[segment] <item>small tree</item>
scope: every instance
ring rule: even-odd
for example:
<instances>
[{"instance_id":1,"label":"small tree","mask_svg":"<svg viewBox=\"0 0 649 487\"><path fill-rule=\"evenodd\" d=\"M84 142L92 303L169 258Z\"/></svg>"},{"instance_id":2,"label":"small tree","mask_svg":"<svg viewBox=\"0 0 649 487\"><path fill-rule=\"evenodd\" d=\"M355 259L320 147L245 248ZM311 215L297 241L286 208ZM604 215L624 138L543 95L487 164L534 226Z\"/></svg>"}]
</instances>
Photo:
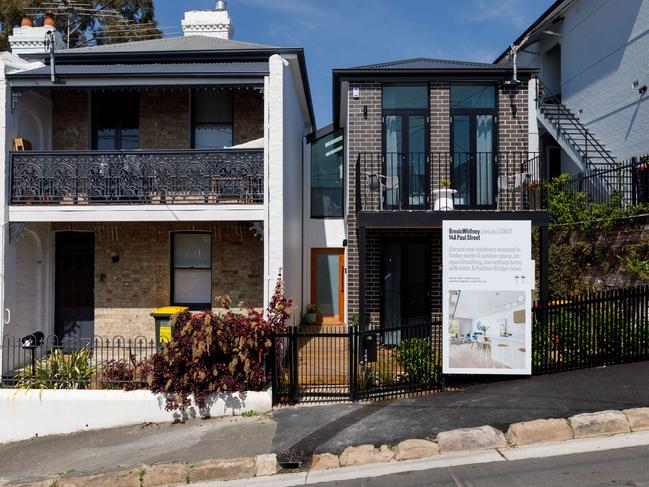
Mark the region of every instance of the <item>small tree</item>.
<instances>
[{"instance_id":1,"label":"small tree","mask_svg":"<svg viewBox=\"0 0 649 487\"><path fill-rule=\"evenodd\" d=\"M224 392L242 392L248 390L261 390L269 380L264 369L264 361L272 346L272 333L286 331L292 301L283 295L284 289L280 276L267 309L268 319L260 312L251 308L244 314L235 313L229 307L229 297L221 300L226 308L226 313L221 315L210 312L194 314L187 312L177 315L174 320L173 340L152 357L149 379L150 390L155 393L166 394L166 409L185 412L190 405L192 394L198 408L206 408L210 394Z\"/></svg>"}]
</instances>

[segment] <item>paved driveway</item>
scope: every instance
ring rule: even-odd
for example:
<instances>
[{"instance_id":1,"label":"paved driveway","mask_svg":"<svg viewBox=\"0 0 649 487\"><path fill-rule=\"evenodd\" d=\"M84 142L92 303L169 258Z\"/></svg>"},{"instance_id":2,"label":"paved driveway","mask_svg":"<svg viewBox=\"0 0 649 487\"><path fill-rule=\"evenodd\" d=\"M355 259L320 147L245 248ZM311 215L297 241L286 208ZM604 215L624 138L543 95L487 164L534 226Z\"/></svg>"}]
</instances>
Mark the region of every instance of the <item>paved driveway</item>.
<instances>
[{"instance_id":1,"label":"paved driveway","mask_svg":"<svg viewBox=\"0 0 649 487\"><path fill-rule=\"evenodd\" d=\"M540 418L563 417L584 412L649 406L649 361L610 367L584 370L520 379L512 379L469 387L461 392L449 392L391 401L362 404L345 404L277 409L271 414L277 425L272 448L277 452L292 449L307 455L313 452L340 452L347 446L365 444L395 444L404 439L434 437L438 432L463 427L491 425L505 430L510 423Z\"/></svg>"}]
</instances>

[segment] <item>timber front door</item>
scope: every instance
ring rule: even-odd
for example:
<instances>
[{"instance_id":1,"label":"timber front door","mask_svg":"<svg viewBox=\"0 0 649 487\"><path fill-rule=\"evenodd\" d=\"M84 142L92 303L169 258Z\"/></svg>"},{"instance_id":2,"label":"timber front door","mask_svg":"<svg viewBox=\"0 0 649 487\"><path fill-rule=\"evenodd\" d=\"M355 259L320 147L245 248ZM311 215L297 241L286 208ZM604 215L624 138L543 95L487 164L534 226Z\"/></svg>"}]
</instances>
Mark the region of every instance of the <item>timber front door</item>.
<instances>
[{"instance_id":1,"label":"timber front door","mask_svg":"<svg viewBox=\"0 0 649 487\"><path fill-rule=\"evenodd\" d=\"M344 248L312 248L311 253L311 302L317 306L317 322L321 324L344 324L344 304L345 300L344 291Z\"/></svg>"},{"instance_id":2,"label":"timber front door","mask_svg":"<svg viewBox=\"0 0 649 487\"><path fill-rule=\"evenodd\" d=\"M56 258L55 279L56 283L55 300L55 333L60 340L92 339L94 335L94 275L95 241L94 233L88 232L58 232L56 236Z\"/></svg>"}]
</instances>

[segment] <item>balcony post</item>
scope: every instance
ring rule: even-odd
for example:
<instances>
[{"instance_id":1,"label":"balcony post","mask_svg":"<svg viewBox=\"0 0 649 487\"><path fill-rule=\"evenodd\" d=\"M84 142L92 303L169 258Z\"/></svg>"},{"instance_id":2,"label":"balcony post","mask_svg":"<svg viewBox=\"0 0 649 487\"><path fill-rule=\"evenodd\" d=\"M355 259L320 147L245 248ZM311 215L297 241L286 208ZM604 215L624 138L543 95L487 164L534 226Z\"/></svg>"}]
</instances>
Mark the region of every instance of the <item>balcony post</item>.
<instances>
[{"instance_id":1,"label":"balcony post","mask_svg":"<svg viewBox=\"0 0 649 487\"><path fill-rule=\"evenodd\" d=\"M359 274L359 329L363 330L366 329L366 269L366 227L360 226L357 228L358 242Z\"/></svg>"}]
</instances>

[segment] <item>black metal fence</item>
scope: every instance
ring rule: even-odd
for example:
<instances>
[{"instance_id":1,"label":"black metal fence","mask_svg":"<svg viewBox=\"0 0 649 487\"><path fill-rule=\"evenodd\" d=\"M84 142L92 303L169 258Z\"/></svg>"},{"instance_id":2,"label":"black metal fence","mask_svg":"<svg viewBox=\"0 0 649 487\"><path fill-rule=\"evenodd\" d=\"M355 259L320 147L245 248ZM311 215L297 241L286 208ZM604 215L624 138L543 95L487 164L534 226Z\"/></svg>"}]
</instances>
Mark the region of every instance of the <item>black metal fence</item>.
<instances>
[{"instance_id":1,"label":"black metal fence","mask_svg":"<svg viewBox=\"0 0 649 487\"><path fill-rule=\"evenodd\" d=\"M158 151L74 151L70 152L50 151L11 152L10 189L10 204L52 205L59 204L255 204L263 203L264 150L240 150L230 149L217 151L210 150Z\"/></svg>"},{"instance_id":2,"label":"black metal fence","mask_svg":"<svg viewBox=\"0 0 649 487\"><path fill-rule=\"evenodd\" d=\"M362 329L358 326L315 327L291 327L288 332L275 335L273 382L274 403L285 402L380 399L433 390L441 389L443 384L441 369L441 321L377 329Z\"/></svg>"},{"instance_id":3,"label":"black metal fence","mask_svg":"<svg viewBox=\"0 0 649 487\"><path fill-rule=\"evenodd\" d=\"M501 376L477 375L445 375L442 371L442 323L436 322L364 330L357 326L317 327L294 327L274 337L274 355L271 359L274 403L317 402L321 401L382 399L440 390L450 387L505 379ZM649 286L623 289L534 304L532 315L532 374L544 374L645 360L649 360Z\"/></svg>"},{"instance_id":4,"label":"black metal fence","mask_svg":"<svg viewBox=\"0 0 649 487\"><path fill-rule=\"evenodd\" d=\"M533 357L532 361L534 374L552 373L598 366L618 364L649 359L649 286L621 289L582 296L578 296L565 300L557 300L535 305L533 312L532 345Z\"/></svg>"},{"instance_id":5,"label":"black metal fence","mask_svg":"<svg viewBox=\"0 0 649 487\"><path fill-rule=\"evenodd\" d=\"M391 211L414 210L441 211L456 209L491 209L509 211L543 209L539 186L542 179L542 154L535 152L510 151L506 152L462 152L360 153L356 161L355 190L357 211Z\"/></svg>"},{"instance_id":6,"label":"black metal fence","mask_svg":"<svg viewBox=\"0 0 649 487\"><path fill-rule=\"evenodd\" d=\"M634 157L614 168L603 170L589 170L572 175L561 186L561 191L574 195L581 194L586 205L599 205L604 204L614 207L623 207L631 205L649 204L649 155Z\"/></svg>"},{"instance_id":7,"label":"black metal fence","mask_svg":"<svg viewBox=\"0 0 649 487\"><path fill-rule=\"evenodd\" d=\"M148 360L162 347L156 341L143 337L139 337L127 339L122 337L82 339L66 339L62 340L55 336L45 336L38 333L30 336L19 338L4 336L0 350L0 364L2 368L1 383L4 387L59 389L138 389L147 387Z\"/></svg>"}]
</instances>

